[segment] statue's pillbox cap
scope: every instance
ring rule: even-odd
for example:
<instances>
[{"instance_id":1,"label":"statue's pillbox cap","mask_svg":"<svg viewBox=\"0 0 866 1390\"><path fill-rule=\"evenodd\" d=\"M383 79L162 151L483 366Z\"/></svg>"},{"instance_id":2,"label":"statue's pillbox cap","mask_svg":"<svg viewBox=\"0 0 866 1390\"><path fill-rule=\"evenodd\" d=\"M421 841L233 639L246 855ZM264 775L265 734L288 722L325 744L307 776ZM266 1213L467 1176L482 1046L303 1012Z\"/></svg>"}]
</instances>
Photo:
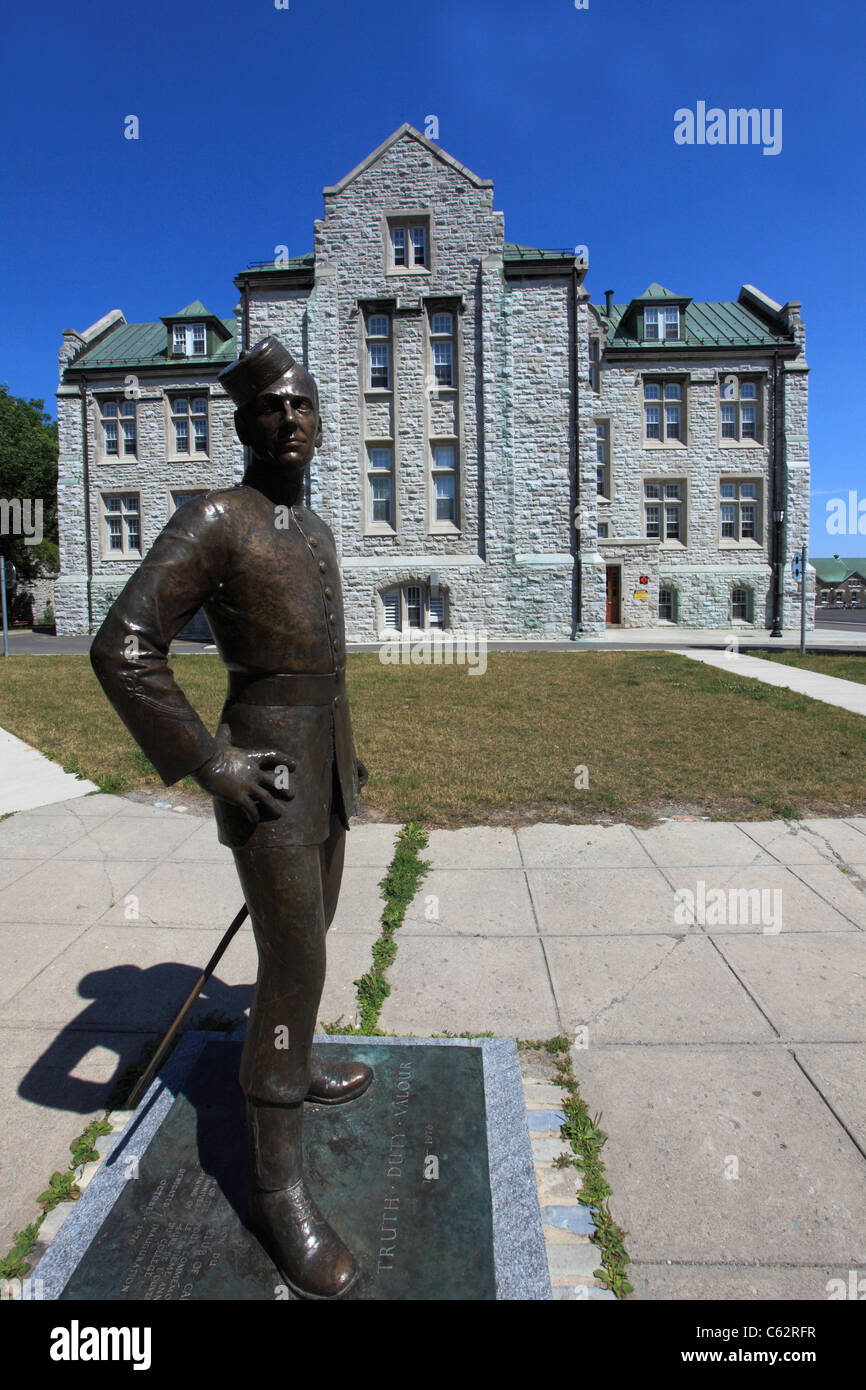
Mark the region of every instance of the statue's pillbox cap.
<instances>
[{"instance_id":1,"label":"statue's pillbox cap","mask_svg":"<svg viewBox=\"0 0 866 1390\"><path fill-rule=\"evenodd\" d=\"M265 338L251 348L242 352L238 360L219 374L219 382L238 407L246 406L261 391L278 380L293 368L300 366L292 355L276 337L271 335Z\"/></svg>"}]
</instances>

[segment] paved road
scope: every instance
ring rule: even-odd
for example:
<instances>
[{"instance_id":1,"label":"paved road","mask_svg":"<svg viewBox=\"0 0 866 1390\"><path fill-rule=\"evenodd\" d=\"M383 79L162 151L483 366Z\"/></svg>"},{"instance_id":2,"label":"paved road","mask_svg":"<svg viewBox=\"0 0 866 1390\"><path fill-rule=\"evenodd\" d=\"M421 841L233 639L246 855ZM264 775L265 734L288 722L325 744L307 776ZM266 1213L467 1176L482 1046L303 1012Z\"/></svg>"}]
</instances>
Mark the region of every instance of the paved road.
<instances>
[{"instance_id":1,"label":"paved road","mask_svg":"<svg viewBox=\"0 0 866 1390\"><path fill-rule=\"evenodd\" d=\"M489 651L556 651L573 653L588 650L655 650L669 648L692 647L723 650L736 638L740 650L799 651L799 629L786 629L782 638L772 640L767 632L672 628L640 629L610 628L600 637L582 637L575 641L519 642L490 640L487 645ZM10 654L75 654L89 651L91 638L87 636L54 637L21 631L10 633ZM866 653L866 624L850 626L832 623L807 633L807 651L835 650ZM184 654L213 654L216 649L210 645L188 642L174 642L172 652ZM379 643L348 643L346 648L351 653L379 650Z\"/></svg>"},{"instance_id":2,"label":"paved road","mask_svg":"<svg viewBox=\"0 0 866 1390\"><path fill-rule=\"evenodd\" d=\"M866 608L850 610L830 609L818 610L816 617L816 627L829 629L844 628L856 632L862 632L866 626Z\"/></svg>"}]
</instances>

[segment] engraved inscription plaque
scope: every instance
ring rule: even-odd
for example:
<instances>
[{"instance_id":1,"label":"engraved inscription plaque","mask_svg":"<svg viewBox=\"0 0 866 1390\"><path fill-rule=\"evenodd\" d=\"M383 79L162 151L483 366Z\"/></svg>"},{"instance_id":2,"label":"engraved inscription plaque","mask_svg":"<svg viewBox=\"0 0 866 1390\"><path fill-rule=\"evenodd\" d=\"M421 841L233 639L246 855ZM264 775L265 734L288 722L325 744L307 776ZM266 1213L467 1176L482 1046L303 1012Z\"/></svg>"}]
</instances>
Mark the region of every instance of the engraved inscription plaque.
<instances>
[{"instance_id":1,"label":"engraved inscription plaque","mask_svg":"<svg viewBox=\"0 0 866 1390\"><path fill-rule=\"evenodd\" d=\"M350 1298L385 1300L496 1298L482 1053L480 1049L379 1043L374 1048L355 1038L351 1043L325 1043L338 1057L366 1061L375 1068L375 1082L363 1097L344 1106L307 1106L304 1138L308 1188L327 1207L331 1222L364 1268L363 1279ZM237 1081L241 1043L209 1041L145 1153L136 1153L134 1130L117 1145L108 1162L121 1165L130 1176L60 1295L64 1299L155 1300L292 1300L277 1271L246 1224L247 1162L242 1121L244 1098Z\"/></svg>"}]
</instances>

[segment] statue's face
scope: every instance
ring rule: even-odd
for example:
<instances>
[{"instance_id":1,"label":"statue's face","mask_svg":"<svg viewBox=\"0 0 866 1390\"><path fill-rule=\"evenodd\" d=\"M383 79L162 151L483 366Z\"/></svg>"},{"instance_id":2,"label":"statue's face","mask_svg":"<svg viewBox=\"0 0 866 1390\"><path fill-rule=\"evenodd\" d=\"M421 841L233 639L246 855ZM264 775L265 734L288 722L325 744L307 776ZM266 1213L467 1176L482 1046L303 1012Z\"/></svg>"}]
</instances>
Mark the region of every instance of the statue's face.
<instances>
[{"instance_id":1,"label":"statue's face","mask_svg":"<svg viewBox=\"0 0 866 1390\"><path fill-rule=\"evenodd\" d=\"M321 424L314 381L302 367L296 366L262 391L242 410L238 434L258 458L290 474L302 475L321 440Z\"/></svg>"}]
</instances>

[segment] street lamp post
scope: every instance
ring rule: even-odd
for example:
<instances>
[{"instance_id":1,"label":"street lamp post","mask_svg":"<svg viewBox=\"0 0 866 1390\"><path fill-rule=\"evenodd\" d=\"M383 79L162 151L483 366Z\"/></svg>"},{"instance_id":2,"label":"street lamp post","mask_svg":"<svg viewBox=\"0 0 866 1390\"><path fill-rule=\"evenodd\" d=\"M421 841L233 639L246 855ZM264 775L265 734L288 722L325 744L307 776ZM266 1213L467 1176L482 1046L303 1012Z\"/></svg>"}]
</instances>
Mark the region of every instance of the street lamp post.
<instances>
[{"instance_id":1,"label":"street lamp post","mask_svg":"<svg viewBox=\"0 0 866 1390\"><path fill-rule=\"evenodd\" d=\"M782 552L783 528L785 517L785 509L780 507L773 510L773 518L775 529L774 564L775 568L775 583L776 587L774 607L774 625L770 633L771 637L782 637L782 618L784 557Z\"/></svg>"}]
</instances>

